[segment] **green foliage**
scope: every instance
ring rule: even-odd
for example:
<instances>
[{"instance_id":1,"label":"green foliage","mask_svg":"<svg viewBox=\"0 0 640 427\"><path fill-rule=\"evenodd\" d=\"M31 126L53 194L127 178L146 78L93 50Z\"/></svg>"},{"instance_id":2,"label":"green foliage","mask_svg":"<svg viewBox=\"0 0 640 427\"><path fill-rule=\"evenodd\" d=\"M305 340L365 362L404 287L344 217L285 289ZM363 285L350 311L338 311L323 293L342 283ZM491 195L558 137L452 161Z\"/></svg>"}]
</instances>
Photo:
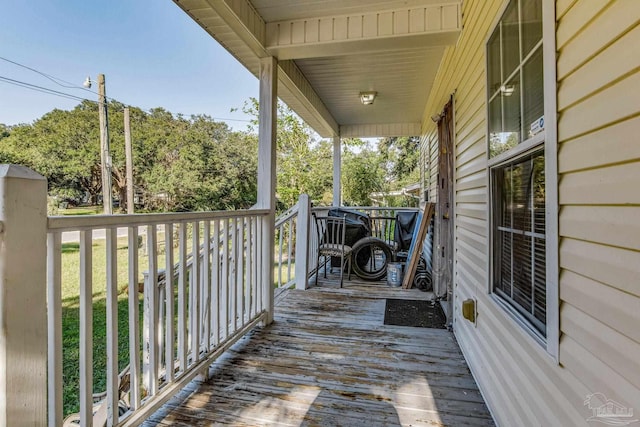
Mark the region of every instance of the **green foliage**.
<instances>
[{"instance_id":1,"label":"green foliage","mask_svg":"<svg viewBox=\"0 0 640 427\"><path fill-rule=\"evenodd\" d=\"M383 165L383 159L379 152L369 146L358 143L354 144L354 141L346 141L342 158L342 190L343 200L345 205L363 206L371 205L372 201L370 197L371 193L383 190L385 181L385 171ZM358 151L349 147L358 147Z\"/></svg>"},{"instance_id":2,"label":"green foliage","mask_svg":"<svg viewBox=\"0 0 640 427\"><path fill-rule=\"evenodd\" d=\"M136 108L130 108L134 167L134 187L144 200L143 209L173 211L247 208L256 201L257 142L255 136L230 130L228 126L204 115L185 117L175 116L161 108L155 109L148 113ZM31 124L0 128L0 161L26 165L48 178L50 194L57 196L58 200L82 200L96 204L101 193L101 173L98 110L95 103L85 101L70 111L53 110ZM112 178L115 196L123 209L126 196L126 184L123 118L124 105L111 101L108 106L110 130L109 136L112 165Z\"/></svg>"},{"instance_id":3,"label":"green foliage","mask_svg":"<svg viewBox=\"0 0 640 427\"><path fill-rule=\"evenodd\" d=\"M308 194L315 204L329 204L331 200L332 174L332 144L328 141L316 141L312 136L312 131L293 111L280 102L278 106L277 129L277 184L276 195L280 205L287 208L294 205L302 193ZM255 118L253 124L255 131L259 109L258 101L253 98L245 104L243 111Z\"/></svg>"},{"instance_id":4,"label":"green foliage","mask_svg":"<svg viewBox=\"0 0 640 427\"><path fill-rule=\"evenodd\" d=\"M415 136L410 137L394 137L381 139L378 145L378 148L387 172L389 181L393 181L396 187L401 187L405 185L414 183L419 181L419 170L418 166L420 138Z\"/></svg>"},{"instance_id":5,"label":"green foliage","mask_svg":"<svg viewBox=\"0 0 640 427\"><path fill-rule=\"evenodd\" d=\"M250 208L256 201L258 100L251 98L242 109L255 118L249 132L234 132L228 126L205 115L181 116L157 107L148 112L130 106L134 169L134 190L143 202L138 211L176 211ZM47 178L52 201L71 206L80 202L99 205L102 192L98 110L96 102L84 101L69 111L53 110L31 124L11 126L0 125L0 162L22 164L35 170ZM279 102L277 121L277 190L278 206L285 209L295 204L301 192L308 194L316 205L329 205L332 199L332 141L317 139L309 127L289 108ZM343 139L342 185L344 203L351 205L371 205L370 193L396 189L418 181L419 138L414 137L380 139L377 149L361 139ZM108 103L110 147L112 162L113 195L125 210L126 184L123 117L124 104L113 101Z\"/></svg>"}]
</instances>

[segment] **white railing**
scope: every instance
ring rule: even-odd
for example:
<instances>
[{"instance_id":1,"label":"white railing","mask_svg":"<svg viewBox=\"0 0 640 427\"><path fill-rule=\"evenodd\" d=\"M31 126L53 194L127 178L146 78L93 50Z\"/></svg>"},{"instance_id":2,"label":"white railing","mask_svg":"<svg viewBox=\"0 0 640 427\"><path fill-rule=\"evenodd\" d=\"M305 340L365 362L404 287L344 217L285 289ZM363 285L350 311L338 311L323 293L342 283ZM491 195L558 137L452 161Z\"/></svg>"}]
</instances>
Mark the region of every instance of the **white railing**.
<instances>
[{"instance_id":1,"label":"white railing","mask_svg":"<svg viewBox=\"0 0 640 427\"><path fill-rule=\"evenodd\" d=\"M355 210L367 214L371 217L395 217L398 212L416 212L420 210L418 208L404 207L372 207L358 206L356 207L347 207L347 209Z\"/></svg>"},{"instance_id":2,"label":"white railing","mask_svg":"<svg viewBox=\"0 0 640 427\"><path fill-rule=\"evenodd\" d=\"M281 288L289 288L295 285L295 246L297 242L296 238L299 209L298 203L292 207L277 218L275 222L275 240L276 244L275 255L275 267L274 278L276 287Z\"/></svg>"},{"instance_id":3,"label":"white railing","mask_svg":"<svg viewBox=\"0 0 640 427\"><path fill-rule=\"evenodd\" d=\"M79 420L82 426L90 426L94 421L111 426L137 425L196 376L204 372L214 359L265 317L264 285L261 252L264 226L269 210L253 210L194 213L71 217L52 217L48 219L48 256L47 260L49 344L49 425L61 426L63 415L62 289L68 289L70 271L62 271L62 233L72 231L78 234L78 259L75 275L79 275L79 385ZM94 344L94 301L100 298L103 285L106 307L106 399L96 405L93 396L95 378L93 360ZM140 324L139 271L147 269L143 290L143 328ZM128 334L128 357L120 362L118 336ZM126 331L118 331L118 312L127 312L128 326ZM104 244L97 244L93 235L95 230L104 230ZM139 250L140 234L146 235L146 255ZM128 234L119 240L117 228L126 228ZM98 265L93 261L103 258L106 265ZM119 291L126 283L122 298L118 299ZM127 276L124 280L118 278L119 274Z\"/></svg>"}]
</instances>

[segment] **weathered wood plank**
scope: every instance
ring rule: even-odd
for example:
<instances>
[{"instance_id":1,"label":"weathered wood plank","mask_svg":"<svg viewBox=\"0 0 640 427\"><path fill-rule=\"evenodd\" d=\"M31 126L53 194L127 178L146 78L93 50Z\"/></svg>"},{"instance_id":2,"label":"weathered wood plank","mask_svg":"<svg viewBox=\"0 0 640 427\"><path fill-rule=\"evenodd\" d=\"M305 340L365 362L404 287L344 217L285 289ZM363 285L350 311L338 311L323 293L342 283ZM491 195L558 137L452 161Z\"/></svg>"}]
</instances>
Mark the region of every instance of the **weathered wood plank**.
<instances>
[{"instance_id":1,"label":"weathered wood plank","mask_svg":"<svg viewBox=\"0 0 640 427\"><path fill-rule=\"evenodd\" d=\"M146 422L147 426L249 425L308 426L330 425L369 426L436 426L440 425L479 426L494 424L452 333L446 330L390 326L383 325L385 297L431 299L433 294L387 287L380 283L347 283L344 289L333 288L331 278L322 286L305 290L276 290L275 322L269 326L255 329L237 343L211 366L208 382L191 384L180 399L174 399Z\"/></svg>"}]
</instances>

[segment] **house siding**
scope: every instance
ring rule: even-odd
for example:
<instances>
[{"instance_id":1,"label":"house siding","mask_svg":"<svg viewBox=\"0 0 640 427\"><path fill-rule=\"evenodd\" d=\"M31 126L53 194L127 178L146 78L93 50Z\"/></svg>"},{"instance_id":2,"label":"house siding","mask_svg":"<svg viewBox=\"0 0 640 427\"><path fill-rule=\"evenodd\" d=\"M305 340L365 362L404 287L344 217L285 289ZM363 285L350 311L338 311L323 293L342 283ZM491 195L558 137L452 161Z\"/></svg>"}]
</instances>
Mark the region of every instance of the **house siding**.
<instances>
[{"instance_id":1,"label":"house siding","mask_svg":"<svg viewBox=\"0 0 640 427\"><path fill-rule=\"evenodd\" d=\"M587 395L598 391L627 407L640 410L640 210L640 70L640 1L565 0L556 2L556 15L558 131L559 263L560 325L559 364L500 307L488 293L489 244L488 237L485 41L506 0L463 2L463 30L456 46L447 48L424 113L422 145L425 173L437 176L437 130L430 117L439 112L455 90L455 229L454 330L471 369L499 426L544 426L585 425L592 412L583 404ZM478 315L475 326L461 317L461 300L476 299ZM436 201L435 179L430 179L429 199Z\"/></svg>"}]
</instances>

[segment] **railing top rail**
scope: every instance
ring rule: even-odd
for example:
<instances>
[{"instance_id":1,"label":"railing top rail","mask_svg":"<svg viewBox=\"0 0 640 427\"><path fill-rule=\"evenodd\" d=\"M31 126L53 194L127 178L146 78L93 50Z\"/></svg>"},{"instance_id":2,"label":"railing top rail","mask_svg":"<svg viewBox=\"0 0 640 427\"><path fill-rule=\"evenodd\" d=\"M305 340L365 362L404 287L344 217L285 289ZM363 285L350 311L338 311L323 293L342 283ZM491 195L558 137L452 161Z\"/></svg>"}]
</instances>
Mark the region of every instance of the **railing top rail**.
<instances>
[{"instance_id":1,"label":"railing top rail","mask_svg":"<svg viewBox=\"0 0 640 427\"><path fill-rule=\"evenodd\" d=\"M246 209L244 210L172 213L136 214L110 215L74 216L70 217L54 216L48 218L48 231L68 231L123 227L140 226L156 224L162 224L195 221L242 217L251 216L266 216L271 212L266 209Z\"/></svg>"},{"instance_id":2,"label":"railing top rail","mask_svg":"<svg viewBox=\"0 0 640 427\"><path fill-rule=\"evenodd\" d=\"M339 208L354 210L377 211L419 211L419 208L413 207L383 207L361 206L339 206ZM336 206L317 206L312 208L312 211L316 211L327 210L337 208Z\"/></svg>"},{"instance_id":3,"label":"railing top rail","mask_svg":"<svg viewBox=\"0 0 640 427\"><path fill-rule=\"evenodd\" d=\"M299 208L298 204L296 204L281 215L277 218L276 217L275 226L277 228L290 219L294 217L298 214Z\"/></svg>"}]
</instances>

